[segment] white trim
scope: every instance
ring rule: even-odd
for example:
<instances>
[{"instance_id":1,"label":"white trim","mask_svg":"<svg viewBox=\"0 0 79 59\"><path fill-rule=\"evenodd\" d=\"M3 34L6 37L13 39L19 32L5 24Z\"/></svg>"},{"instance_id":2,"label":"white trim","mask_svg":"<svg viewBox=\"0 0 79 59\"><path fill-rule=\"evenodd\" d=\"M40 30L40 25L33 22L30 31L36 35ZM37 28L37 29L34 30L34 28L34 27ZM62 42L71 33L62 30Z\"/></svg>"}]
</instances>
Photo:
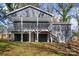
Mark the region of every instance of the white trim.
<instances>
[{"instance_id":1,"label":"white trim","mask_svg":"<svg viewBox=\"0 0 79 59\"><path fill-rule=\"evenodd\" d=\"M30 30L30 31L37 31L37 29L33 30L35 29L31 29L27 30L29 29L25 29L24 32L26 32ZM38 29L38 31L50 31L47 29L40 29L42 30Z\"/></svg>"}]
</instances>

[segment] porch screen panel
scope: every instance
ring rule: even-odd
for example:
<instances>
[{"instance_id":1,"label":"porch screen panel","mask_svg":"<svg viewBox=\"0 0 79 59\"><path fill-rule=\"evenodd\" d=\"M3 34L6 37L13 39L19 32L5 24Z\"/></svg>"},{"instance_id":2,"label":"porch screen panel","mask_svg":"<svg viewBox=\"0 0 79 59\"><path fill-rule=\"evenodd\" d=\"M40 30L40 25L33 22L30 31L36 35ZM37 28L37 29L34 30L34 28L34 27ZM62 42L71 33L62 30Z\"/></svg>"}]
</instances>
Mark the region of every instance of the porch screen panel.
<instances>
[{"instance_id":1,"label":"porch screen panel","mask_svg":"<svg viewBox=\"0 0 79 59\"><path fill-rule=\"evenodd\" d=\"M53 24L52 27L52 32L57 32L55 31L60 32L60 30L63 36L64 36L66 41L68 41L71 37L71 25L69 24Z\"/></svg>"},{"instance_id":2,"label":"porch screen panel","mask_svg":"<svg viewBox=\"0 0 79 59\"><path fill-rule=\"evenodd\" d=\"M36 22L34 23L23 23L23 29L28 29L26 30L30 29L34 30L32 29L36 30L37 28L37 23ZM39 23L38 25L38 29L48 29L48 28L50 24L48 23Z\"/></svg>"},{"instance_id":3,"label":"porch screen panel","mask_svg":"<svg viewBox=\"0 0 79 59\"><path fill-rule=\"evenodd\" d=\"M21 31L21 23L14 23L14 31Z\"/></svg>"},{"instance_id":4,"label":"porch screen panel","mask_svg":"<svg viewBox=\"0 0 79 59\"><path fill-rule=\"evenodd\" d=\"M38 26L39 29L48 29L48 28L50 24L48 23L39 23Z\"/></svg>"},{"instance_id":5,"label":"porch screen panel","mask_svg":"<svg viewBox=\"0 0 79 59\"><path fill-rule=\"evenodd\" d=\"M23 23L23 29L28 29L26 30L31 29L36 29L37 27L36 23Z\"/></svg>"}]
</instances>

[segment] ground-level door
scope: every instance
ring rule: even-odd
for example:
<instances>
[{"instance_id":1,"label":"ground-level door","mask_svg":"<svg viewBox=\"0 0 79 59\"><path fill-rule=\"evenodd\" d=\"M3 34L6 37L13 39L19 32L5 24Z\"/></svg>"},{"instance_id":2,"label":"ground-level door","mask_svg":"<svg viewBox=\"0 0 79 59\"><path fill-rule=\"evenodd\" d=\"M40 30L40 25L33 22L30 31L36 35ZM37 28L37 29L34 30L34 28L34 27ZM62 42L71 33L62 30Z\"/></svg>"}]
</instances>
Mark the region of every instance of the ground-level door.
<instances>
[{"instance_id":1,"label":"ground-level door","mask_svg":"<svg viewBox=\"0 0 79 59\"><path fill-rule=\"evenodd\" d=\"M23 34L23 41L29 41L29 34Z\"/></svg>"},{"instance_id":2,"label":"ground-level door","mask_svg":"<svg viewBox=\"0 0 79 59\"><path fill-rule=\"evenodd\" d=\"M48 38L48 33L46 32L42 32L40 33L39 34L39 42L47 42Z\"/></svg>"},{"instance_id":3,"label":"ground-level door","mask_svg":"<svg viewBox=\"0 0 79 59\"><path fill-rule=\"evenodd\" d=\"M21 34L14 34L14 40L17 41L21 41Z\"/></svg>"},{"instance_id":4,"label":"ground-level door","mask_svg":"<svg viewBox=\"0 0 79 59\"><path fill-rule=\"evenodd\" d=\"M14 40L17 41L21 41L21 34L14 34ZM29 41L29 34L23 34L23 41Z\"/></svg>"}]
</instances>

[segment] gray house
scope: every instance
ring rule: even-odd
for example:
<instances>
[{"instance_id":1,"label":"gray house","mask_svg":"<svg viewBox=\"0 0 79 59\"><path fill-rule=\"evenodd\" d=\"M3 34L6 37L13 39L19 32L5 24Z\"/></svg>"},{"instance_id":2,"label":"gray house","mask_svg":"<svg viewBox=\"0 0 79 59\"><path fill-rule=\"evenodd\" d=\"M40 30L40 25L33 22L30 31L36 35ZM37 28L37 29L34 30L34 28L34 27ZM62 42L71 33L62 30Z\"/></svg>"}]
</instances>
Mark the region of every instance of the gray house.
<instances>
[{"instance_id":1,"label":"gray house","mask_svg":"<svg viewBox=\"0 0 79 59\"><path fill-rule=\"evenodd\" d=\"M36 7L30 5L26 6L22 8L18 9L7 14L7 17L12 21L14 26L11 28L7 30L10 31L12 36L12 39L9 40L19 41L24 42L22 41L37 42L55 42L53 41L60 42L65 42L69 40L71 36L71 27L69 26L72 26L68 23L63 23L61 22L57 23L53 21L53 15L52 14L42 10Z\"/></svg>"}]
</instances>

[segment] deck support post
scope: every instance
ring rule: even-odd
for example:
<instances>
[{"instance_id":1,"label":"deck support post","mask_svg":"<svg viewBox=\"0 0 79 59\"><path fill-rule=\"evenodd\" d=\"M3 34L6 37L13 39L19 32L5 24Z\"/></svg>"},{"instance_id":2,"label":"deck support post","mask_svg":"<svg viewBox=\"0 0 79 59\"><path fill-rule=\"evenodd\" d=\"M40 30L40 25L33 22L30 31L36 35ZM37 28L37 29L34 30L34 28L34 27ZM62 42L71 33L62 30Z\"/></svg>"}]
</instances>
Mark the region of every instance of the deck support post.
<instances>
[{"instance_id":1,"label":"deck support post","mask_svg":"<svg viewBox=\"0 0 79 59\"><path fill-rule=\"evenodd\" d=\"M31 41L31 31L29 31L29 44Z\"/></svg>"},{"instance_id":2,"label":"deck support post","mask_svg":"<svg viewBox=\"0 0 79 59\"><path fill-rule=\"evenodd\" d=\"M38 15L36 15L37 19L37 41L36 39L37 43L39 41L39 37L38 26Z\"/></svg>"},{"instance_id":3,"label":"deck support post","mask_svg":"<svg viewBox=\"0 0 79 59\"><path fill-rule=\"evenodd\" d=\"M49 33L48 35L47 41L49 44Z\"/></svg>"},{"instance_id":4,"label":"deck support post","mask_svg":"<svg viewBox=\"0 0 79 59\"><path fill-rule=\"evenodd\" d=\"M53 40L53 39L51 35L50 34L51 44Z\"/></svg>"},{"instance_id":5,"label":"deck support post","mask_svg":"<svg viewBox=\"0 0 79 59\"><path fill-rule=\"evenodd\" d=\"M50 22L50 28L52 34L52 16ZM52 35L50 33L50 38L52 44L53 40Z\"/></svg>"},{"instance_id":6,"label":"deck support post","mask_svg":"<svg viewBox=\"0 0 79 59\"><path fill-rule=\"evenodd\" d=\"M21 42L23 42L23 19L21 15Z\"/></svg>"},{"instance_id":7,"label":"deck support post","mask_svg":"<svg viewBox=\"0 0 79 59\"><path fill-rule=\"evenodd\" d=\"M39 35L38 30L37 31L37 42L39 41L39 37L38 39Z\"/></svg>"},{"instance_id":8,"label":"deck support post","mask_svg":"<svg viewBox=\"0 0 79 59\"><path fill-rule=\"evenodd\" d=\"M21 42L23 42L23 33L21 33Z\"/></svg>"},{"instance_id":9,"label":"deck support post","mask_svg":"<svg viewBox=\"0 0 79 59\"><path fill-rule=\"evenodd\" d=\"M12 41L16 40L13 38L15 37L13 33L11 36L12 37Z\"/></svg>"}]
</instances>

